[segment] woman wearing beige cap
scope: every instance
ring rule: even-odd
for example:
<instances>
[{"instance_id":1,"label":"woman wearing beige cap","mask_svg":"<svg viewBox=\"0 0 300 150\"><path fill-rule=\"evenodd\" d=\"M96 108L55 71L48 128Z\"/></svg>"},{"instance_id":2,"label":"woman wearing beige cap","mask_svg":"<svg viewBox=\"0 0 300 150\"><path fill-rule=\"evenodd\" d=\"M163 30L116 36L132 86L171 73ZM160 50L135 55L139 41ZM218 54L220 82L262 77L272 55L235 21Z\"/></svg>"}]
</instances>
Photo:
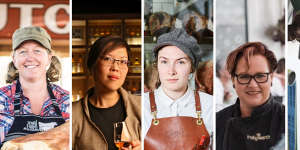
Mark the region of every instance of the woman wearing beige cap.
<instances>
[{"instance_id":1,"label":"woman wearing beige cap","mask_svg":"<svg viewBox=\"0 0 300 150\"><path fill-rule=\"evenodd\" d=\"M46 30L40 27L26 27L24 28L17 29L13 35L12 42L13 52L12 57L13 61L9 65L9 69L7 75L7 83L11 83L10 85L0 88L0 141L3 146L2 149L15 149L22 148L26 149L26 146L32 149L41 149L41 147L35 147L33 144L37 141L39 146L43 145L48 147L50 149L68 149L69 125L69 114L68 110L69 106L69 92L56 85L51 83L59 80L61 72L61 66L59 60L53 55L51 47L51 39Z\"/></svg>"},{"instance_id":2,"label":"woman wearing beige cap","mask_svg":"<svg viewBox=\"0 0 300 150\"><path fill-rule=\"evenodd\" d=\"M195 39L190 36L183 30L175 29L169 33L161 35L158 39L158 42L153 51L154 51L159 77L161 84L159 88L151 92L144 94L144 117L143 126L144 148L146 150L180 150L184 149L195 150L208 150L211 143L210 139L213 129L213 101L212 96L202 92L195 91L188 85L189 77L194 71L198 59L194 53L200 49Z\"/></svg>"}]
</instances>

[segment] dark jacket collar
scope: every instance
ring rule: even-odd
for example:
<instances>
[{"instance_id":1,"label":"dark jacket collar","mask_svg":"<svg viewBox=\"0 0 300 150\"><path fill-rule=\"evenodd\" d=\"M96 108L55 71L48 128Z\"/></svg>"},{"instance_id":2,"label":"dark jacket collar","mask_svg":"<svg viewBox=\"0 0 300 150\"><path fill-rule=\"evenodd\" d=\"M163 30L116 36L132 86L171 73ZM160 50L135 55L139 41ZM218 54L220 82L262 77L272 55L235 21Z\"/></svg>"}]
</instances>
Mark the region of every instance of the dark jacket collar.
<instances>
[{"instance_id":1,"label":"dark jacket collar","mask_svg":"<svg viewBox=\"0 0 300 150\"><path fill-rule=\"evenodd\" d=\"M250 117L246 117L242 119L252 119L258 117L271 110L271 106L272 106L274 100L273 99L272 95L270 95L267 101L263 104L253 109L253 110ZM234 105L235 108L233 112L233 117L241 117L240 104L240 100L241 99L237 98L236 103Z\"/></svg>"}]
</instances>

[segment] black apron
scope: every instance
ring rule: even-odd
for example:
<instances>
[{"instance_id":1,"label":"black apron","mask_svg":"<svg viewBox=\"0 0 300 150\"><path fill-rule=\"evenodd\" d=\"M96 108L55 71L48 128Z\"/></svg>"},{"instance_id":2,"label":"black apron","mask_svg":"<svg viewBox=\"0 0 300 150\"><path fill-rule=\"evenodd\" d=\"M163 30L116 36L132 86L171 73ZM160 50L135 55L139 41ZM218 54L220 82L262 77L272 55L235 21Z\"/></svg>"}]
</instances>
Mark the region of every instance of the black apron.
<instances>
[{"instance_id":1,"label":"black apron","mask_svg":"<svg viewBox=\"0 0 300 150\"><path fill-rule=\"evenodd\" d=\"M1 147L5 142L9 141L18 137L25 136L29 134L33 134L39 132L43 132L56 127L66 122L65 121L62 117L62 114L60 110L56 101L56 99L48 83L47 87L50 98L51 99L53 104L52 105L55 109L57 116L43 116L32 114L27 114L25 115L20 113L21 101L22 103L21 97L23 94L21 89L21 85L18 79L16 85L16 90L14 98L14 121L8 133L5 137L4 141L2 143Z\"/></svg>"}]
</instances>

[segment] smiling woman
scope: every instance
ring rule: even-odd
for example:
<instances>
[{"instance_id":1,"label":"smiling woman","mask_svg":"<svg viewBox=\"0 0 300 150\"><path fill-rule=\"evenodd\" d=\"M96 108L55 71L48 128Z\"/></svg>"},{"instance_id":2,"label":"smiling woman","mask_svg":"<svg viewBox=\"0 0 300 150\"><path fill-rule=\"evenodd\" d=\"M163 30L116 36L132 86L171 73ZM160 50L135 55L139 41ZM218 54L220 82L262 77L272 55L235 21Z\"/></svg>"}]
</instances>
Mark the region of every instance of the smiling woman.
<instances>
[{"instance_id":1,"label":"smiling woman","mask_svg":"<svg viewBox=\"0 0 300 150\"><path fill-rule=\"evenodd\" d=\"M231 52L227 58L227 70L231 75L232 82L238 97L237 102L233 105L226 108L218 112L216 118L216 130L217 150L248 149L269 149L279 141L285 132L285 108L282 104L275 101L270 93L273 79L273 73L277 66L277 61L273 52L268 49L265 45L259 42L251 42L243 45Z\"/></svg>"},{"instance_id":2,"label":"smiling woman","mask_svg":"<svg viewBox=\"0 0 300 150\"><path fill-rule=\"evenodd\" d=\"M13 62L15 66L18 70L19 74L23 75L19 77L21 78L25 78L28 80L33 80L37 78L37 77L41 77L44 74L46 74L46 69L50 62L52 55L47 53L49 51L40 44L32 40L28 40L28 41L23 42L15 51L13 55Z\"/></svg>"},{"instance_id":3,"label":"smiling woman","mask_svg":"<svg viewBox=\"0 0 300 150\"><path fill-rule=\"evenodd\" d=\"M68 110L69 106L69 92L56 85L51 83L60 80L61 68L59 60L53 55L51 45L51 38L45 29L35 26L20 28L14 32L12 40L13 54L13 60L9 65L7 76L7 83L11 83L11 84L0 89L0 120L1 124L0 129L0 141L3 146L2 149L9 149L13 147L18 149L22 149L31 142L40 142L45 144L49 147L55 149L55 148L64 149L68 147L69 127L69 114ZM55 139L53 135L60 132L68 133ZM61 141L58 147L57 145L57 141Z\"/></svg>"}]
</instances>

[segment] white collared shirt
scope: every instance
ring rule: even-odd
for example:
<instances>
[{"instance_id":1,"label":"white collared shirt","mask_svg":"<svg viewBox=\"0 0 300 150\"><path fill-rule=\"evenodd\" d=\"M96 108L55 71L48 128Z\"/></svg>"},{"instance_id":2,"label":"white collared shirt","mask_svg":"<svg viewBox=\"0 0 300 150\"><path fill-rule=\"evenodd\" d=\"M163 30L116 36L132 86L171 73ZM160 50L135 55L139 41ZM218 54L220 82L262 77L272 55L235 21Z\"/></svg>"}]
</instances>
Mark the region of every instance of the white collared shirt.
<instances>
[{"instance_id":1,"label":"white collared shirt","mask_svg":"<svg viewBox=\"0 0 300 150\"><path fill-rule=\"evenodd\" d=\"M166 95L162 88L163 87L160 87L154 91L155 98L155 102L157 107L157 118L162 118L180 116L187 116L197 118L195 103L194 91L189 87L185 94L176 100L172 100L171 98ZM199 92L201 107L202 113L201 115L204 121L206 127L210 135L212 134L213 130L213 98L211 95L201 92ZM145 137L151 125L151 122L153 117L151 113L150 105L149 92L144 94L144 107L143 130L143 138Z\"/></svg>"}]
</instances>

